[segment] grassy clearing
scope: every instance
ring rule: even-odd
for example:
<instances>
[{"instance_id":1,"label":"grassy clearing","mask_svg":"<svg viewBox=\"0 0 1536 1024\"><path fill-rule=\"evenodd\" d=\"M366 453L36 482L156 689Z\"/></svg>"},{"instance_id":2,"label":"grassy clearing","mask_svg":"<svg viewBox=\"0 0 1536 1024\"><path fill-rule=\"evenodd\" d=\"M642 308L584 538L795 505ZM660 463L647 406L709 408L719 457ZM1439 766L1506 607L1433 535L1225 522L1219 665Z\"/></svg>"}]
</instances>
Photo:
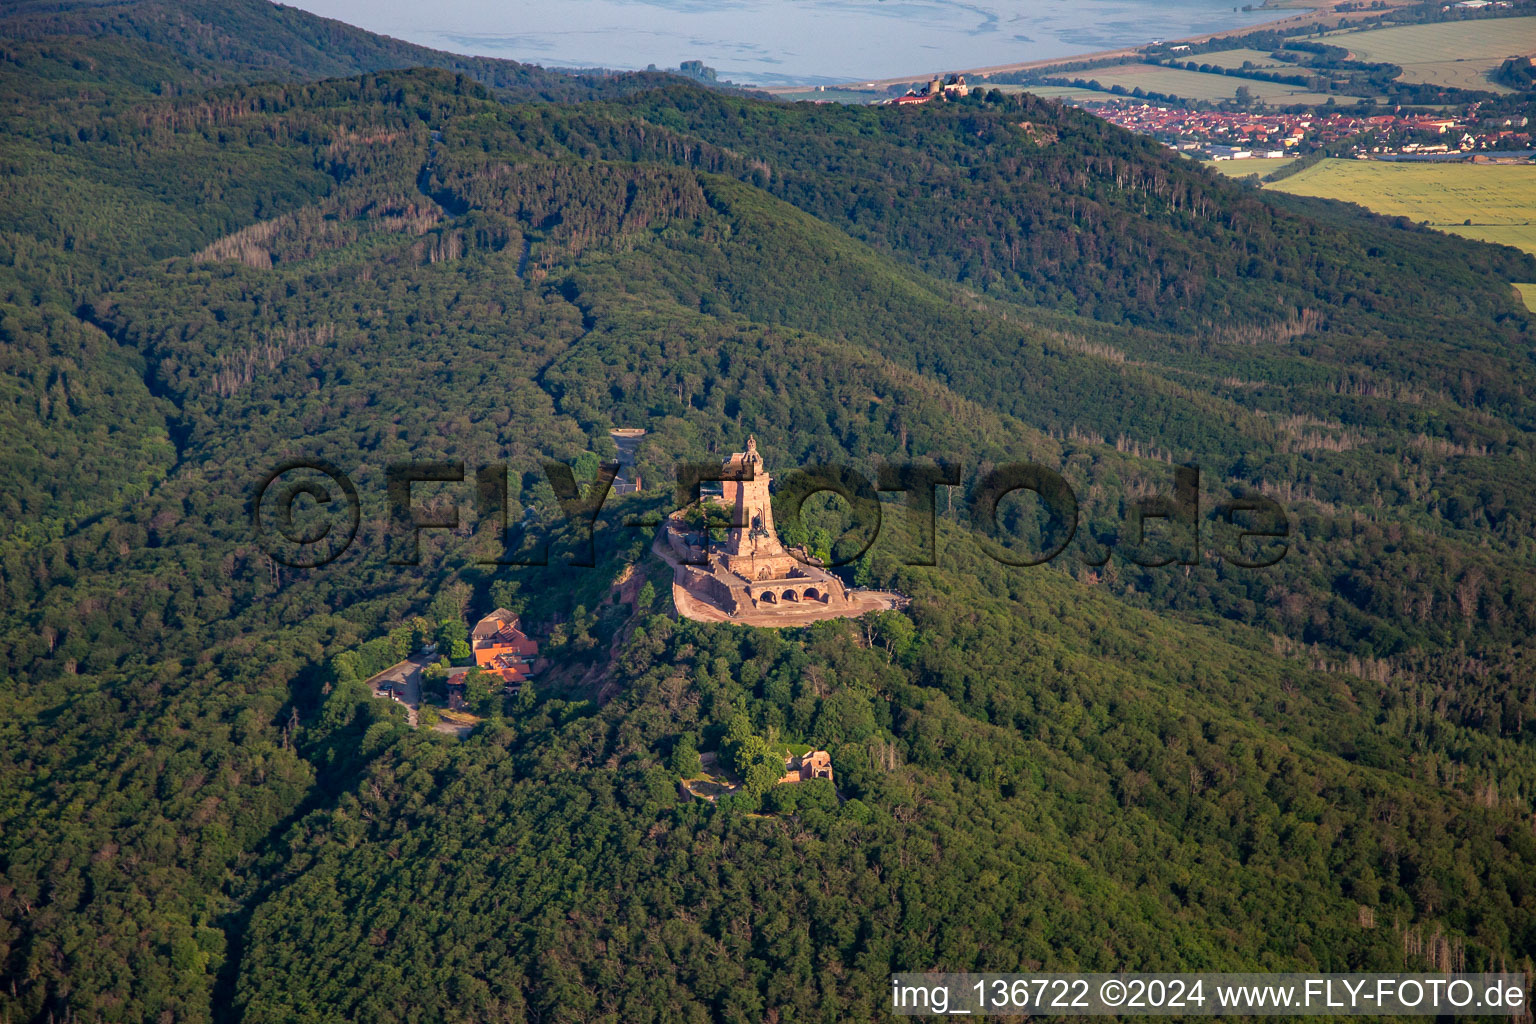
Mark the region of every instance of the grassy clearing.
<instances>
[{"instance_id":1,"label":"grassy clearing","mask_svg":"<svg viewBox=\"0 0 1536 1024\"><path fill-rule=\"evenodd\" d=\"M1296 158L1286 158L1233 160L1211 162L1210 166L1218 172L1226 176L1239 178L1254 175L1264 176L1279 170L1294 162Z\"/></svg>"},{"instance_id":2,"label":"grassy clearing","mask_svg":"<svg viewBox=\"0 0 1536 1024\"><path fill-rule=\"evenodd\" d=\"M1514 286L1520 294L1523 301L1529 310L1536 312L1536 283L1516 283Z\"/></svg>"},{"instance_id":3,"label":"grassy clearing","mask_svg":"<svg viewBox=\"0 0 1536 1024\"><path fill-rule=\"evenodd\" d=\"M1139 63L1130 63L1074 73L1087 79L1096 80L1106 88L1119 85L1129 90L1137 88L1193 100L1217 102L1234 98L1239 87L1246 86L1254 97L1268 103L1278 105L1304 104L1321 105L1331 98L1340 104L1352 104L1359 98L1352 96L1331 96L1309 91L1301 87L1265 81L1196 72Z\"/></svg>"},{"instance_id":4,"label":"grassy clearing","mask_svg":"<svg viewBox=\"0 0 1536 1024\"><path fill-rule=\"evenodd\" d=\"M1403 67L1402 81L1416 83L1431 83L1454 87L1502 92L1510 91L1491 82L1486 76L1508 56L1536 51L1536 17L1518 17L1393 27L1339 33L1328 37L1326 42L1348 48L1359 60L1392 62Z\"/></svg>"}]
</instances>

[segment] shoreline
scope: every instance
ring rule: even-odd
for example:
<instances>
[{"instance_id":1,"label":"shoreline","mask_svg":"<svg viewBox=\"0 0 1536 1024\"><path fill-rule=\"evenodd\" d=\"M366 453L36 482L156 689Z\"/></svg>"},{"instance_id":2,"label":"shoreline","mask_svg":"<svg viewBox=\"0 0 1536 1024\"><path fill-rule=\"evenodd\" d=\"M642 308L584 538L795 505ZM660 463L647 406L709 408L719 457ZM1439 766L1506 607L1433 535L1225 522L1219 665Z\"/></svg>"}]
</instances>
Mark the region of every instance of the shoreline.
<instances>
[{"instance_id":1,"label":"shoreline","mask_svg":"<svg viewBox=\"0 0 1536 1024\"><path fill-rule=\"evenodd\" d=\"M1383 10L1338 11L1339 3L1335 2L1244 27L1167 40L1168 44L1196 44L1229 37L1245 35L1257 31L1310 24L1325 20L1357 20L1382 15ZM940 73L982 78L992 75L1040 69L1073 62L1138 56L1147 43L1053 58L960 69L947 69ZM814 85L761 89L777 97L815 96L818 92L839 90L880 92L892 87L930 79L932 71L917 74L877 79L869 79L820 86ZM1408 5L1412 0L1392 3L1387 9Z\"/></svg>"}]
</instances>

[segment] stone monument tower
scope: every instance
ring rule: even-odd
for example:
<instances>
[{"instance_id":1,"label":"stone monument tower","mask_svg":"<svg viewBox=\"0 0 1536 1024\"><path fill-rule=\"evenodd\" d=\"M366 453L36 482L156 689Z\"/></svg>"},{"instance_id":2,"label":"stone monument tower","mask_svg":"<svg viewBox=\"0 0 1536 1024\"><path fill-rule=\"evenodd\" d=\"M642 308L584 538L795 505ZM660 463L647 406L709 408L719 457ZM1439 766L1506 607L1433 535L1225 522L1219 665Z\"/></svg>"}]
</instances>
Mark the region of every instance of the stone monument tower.
<instances>
[{"instance_id":1,"label":"stone monument tower","mask_svg":"<svg viewBox=\"0 0 1536 1024\"><path fill-rule=\"evenodd\" d=\"M719 558L722 566L751 580L785 577L800 564L784 550L775 531L769 489L771 479L753 436L749 438L745 452L733 454L722 466L722 498L732 510L732 527Z\"/></svg>"},{"instance_id":2,"label":"stone monument tower","mask_svg":"<svg viewBox=\"0 0 1536 1024\"><path fill-rule=\"evenodd\" d=\"M680 614L703 621L720 621L688 610L692 601L701 609L708 605L728 618L760 625L798 624L817 619L860 614L871 609L900 607L900 595L852 591L836 576L817 564L804 562L785 549L776 534L769 491L771 479L754 438L749 438L745 451L733 454L721 465L721 499L701 499L713 509L728 512L732 519L725 541L717 548L703 542L705 561L697 561L701 540L688 524L690 508L677 510L668 517L664 531L666 546L682 563L675 563L674 595Z\"/></svg>"}]
</instances>

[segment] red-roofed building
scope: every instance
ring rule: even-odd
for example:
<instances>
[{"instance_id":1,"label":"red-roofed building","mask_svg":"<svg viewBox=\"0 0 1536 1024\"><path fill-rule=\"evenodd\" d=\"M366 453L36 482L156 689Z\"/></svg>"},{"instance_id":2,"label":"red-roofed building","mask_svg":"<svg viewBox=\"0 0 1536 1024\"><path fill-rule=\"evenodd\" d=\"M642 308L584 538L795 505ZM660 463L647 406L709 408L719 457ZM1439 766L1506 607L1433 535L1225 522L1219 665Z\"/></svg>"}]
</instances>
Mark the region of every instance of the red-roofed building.
<instances>
[{"instance_id":1,"label":"red-roofed building","mask_svg":"<svg viewBox=\"0 0 1536 1024\"><path fill-rule=\"evenodd\" d=\"M475 664L484 672L500 676L510 688L515 688L533 674L537 657L537 644L519 630L517 616L505 609L498 608L480 621L470 634Z\"/></svg>"}]
</instances>

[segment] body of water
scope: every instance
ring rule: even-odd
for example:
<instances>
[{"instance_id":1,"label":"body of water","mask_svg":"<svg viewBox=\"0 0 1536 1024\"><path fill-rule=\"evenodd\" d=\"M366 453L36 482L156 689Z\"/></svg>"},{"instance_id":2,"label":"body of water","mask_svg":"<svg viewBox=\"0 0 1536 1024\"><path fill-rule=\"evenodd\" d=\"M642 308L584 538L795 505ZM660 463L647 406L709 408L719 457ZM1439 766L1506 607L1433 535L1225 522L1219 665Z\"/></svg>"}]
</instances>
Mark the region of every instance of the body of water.
<instances>
[{"instance_id":1,"label":"body of water","mask_svg":"<svg viewBox=\"0 0 1536 1024\"><path fill-rule=\"evenodd\" d=\"M454 52L511 59L553 67L674 68L683 60L698 59L718 70L722 78L766 87L895 77L1057 57L1241 27L1275 19L1277 12L1241 11L1228 0L784 0L448 0L426 5L414 0L296 0L303 9L412 42Z\"/></svg>"}]
</instances>

